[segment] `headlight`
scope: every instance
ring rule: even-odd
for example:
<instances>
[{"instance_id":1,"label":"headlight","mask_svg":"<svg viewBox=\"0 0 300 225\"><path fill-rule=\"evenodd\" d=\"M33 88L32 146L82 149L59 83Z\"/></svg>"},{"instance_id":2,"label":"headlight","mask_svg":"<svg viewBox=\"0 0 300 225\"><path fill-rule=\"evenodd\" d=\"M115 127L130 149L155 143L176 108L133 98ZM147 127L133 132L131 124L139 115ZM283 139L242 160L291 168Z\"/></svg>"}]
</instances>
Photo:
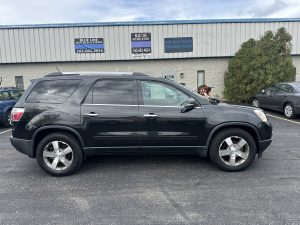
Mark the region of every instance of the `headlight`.
<instances>
[{"instance_id":1,"label":"headlight","mask_svg":"<svg viewBox=\"0 0 300 225\"><path fill-rule=\"evenodd\" d=\"M264 122L268 122L268 120L266 115L263 111L256 109L258 110L254 110L255 114Z\"/></svg>"}]
</instances>

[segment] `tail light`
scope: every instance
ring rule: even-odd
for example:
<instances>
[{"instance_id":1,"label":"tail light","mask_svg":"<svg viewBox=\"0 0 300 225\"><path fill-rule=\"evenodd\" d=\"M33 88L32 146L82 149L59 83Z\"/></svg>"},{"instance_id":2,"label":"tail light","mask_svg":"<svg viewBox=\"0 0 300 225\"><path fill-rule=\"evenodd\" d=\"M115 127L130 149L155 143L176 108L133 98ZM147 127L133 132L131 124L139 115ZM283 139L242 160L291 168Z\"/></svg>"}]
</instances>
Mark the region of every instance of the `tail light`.
<instances>
[{"instance_id":1,"label":"tail light","mask_svg":"<svg viewBox=\"0 0 300 225\"><path fill-rule=\"evenodd\" d=\"M25 109L23 108L13 108L12 112L11 113L11 120L12 122L16 122L20 121L20 120L24 113Z\"/></svg>"}]
</instances>

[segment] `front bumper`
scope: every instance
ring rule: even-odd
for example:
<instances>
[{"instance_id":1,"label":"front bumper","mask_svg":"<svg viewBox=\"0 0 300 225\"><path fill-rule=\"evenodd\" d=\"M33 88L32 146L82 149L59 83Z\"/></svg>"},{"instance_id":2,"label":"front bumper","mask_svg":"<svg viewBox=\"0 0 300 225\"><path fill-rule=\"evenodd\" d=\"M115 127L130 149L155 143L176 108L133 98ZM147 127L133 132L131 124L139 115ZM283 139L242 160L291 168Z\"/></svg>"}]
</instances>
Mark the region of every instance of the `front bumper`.
<instances>
[{"instance_id":1,"label":"front bumper","mask_svg":"<svg viewBox=\"0 0 300 225\"><path fill-rule=\"evenodd\" d=\"M266 150L269 145L271 144L272 140L273 139L269 139L267 140L263 140L258 142L258 152L256 153L260 154L265 150Z\"/></svg>"},{"instance_id":2,"label":"front bumper","mask_svg":"<svg viewBox=\"0 0 300 225\"><path fill-rule=\"evenodd\" d=\"M10 141L14 148L18 151L24 154L25 154L31 158L34 158L33 143L31 140L19 139L11 137L10 136Z\"/></svg>"}]
</instances>

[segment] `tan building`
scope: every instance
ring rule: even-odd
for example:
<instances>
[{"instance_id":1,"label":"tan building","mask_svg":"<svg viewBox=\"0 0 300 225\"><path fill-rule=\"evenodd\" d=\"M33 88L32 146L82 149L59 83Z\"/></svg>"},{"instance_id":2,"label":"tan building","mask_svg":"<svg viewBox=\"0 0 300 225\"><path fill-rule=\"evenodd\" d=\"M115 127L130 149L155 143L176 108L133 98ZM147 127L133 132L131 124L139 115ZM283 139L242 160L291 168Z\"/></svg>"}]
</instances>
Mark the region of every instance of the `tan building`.
<instances>
[{"instance_id":1,"label":"tan building","mask_svg":"<svg viewBox=\"0 0 300 225\"><path fill-rule=\"evenodd\" d=\"M0 26L0 74L1 86L17 86L26 88L30 84L30 80L44 75L48 73L56 71L56 67L63 71L130 71L143 72L176 80L192 89L196 90L197 86L204 83L215 87L214 92L221 96L224 88L223 81L224 72L227 68L229 58L233 56L243 42L251 38L257 39L267 30L275 31L280 27L285 27L293 37L293 62L297 69L297 78L300 82L300 19L229 19L223 20L171 21L112 23L51 24L47 25L32 25Z\"/></svg>"}]
</instances>

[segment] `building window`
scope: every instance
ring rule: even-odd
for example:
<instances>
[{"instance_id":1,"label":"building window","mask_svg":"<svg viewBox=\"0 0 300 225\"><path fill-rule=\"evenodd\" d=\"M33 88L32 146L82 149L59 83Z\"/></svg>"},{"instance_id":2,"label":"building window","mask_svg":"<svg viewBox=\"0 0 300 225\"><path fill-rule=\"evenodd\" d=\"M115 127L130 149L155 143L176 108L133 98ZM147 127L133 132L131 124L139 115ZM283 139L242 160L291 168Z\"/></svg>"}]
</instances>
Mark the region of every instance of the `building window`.
<instances>
[{"instance_id":1,"label":"building window","mask_svg":"<svg viewBox=\"0 0 300 225\"><path fill-rule=\"evenodd\" d=\"M204 85L205 83L205 70L200 70L198 71L197 72L197 89L200 85Z\"/></svg>"},{"instance_id":2,"label":"building window","mask_svg":"<svg viewBox=\"0 0 300 225\"><path fill-rule=\"evenodd\" d=\"M24 90L24 83L23 76L15 76L15 83L17 88L21 90Z\"/></svg>"}]
</instances>

